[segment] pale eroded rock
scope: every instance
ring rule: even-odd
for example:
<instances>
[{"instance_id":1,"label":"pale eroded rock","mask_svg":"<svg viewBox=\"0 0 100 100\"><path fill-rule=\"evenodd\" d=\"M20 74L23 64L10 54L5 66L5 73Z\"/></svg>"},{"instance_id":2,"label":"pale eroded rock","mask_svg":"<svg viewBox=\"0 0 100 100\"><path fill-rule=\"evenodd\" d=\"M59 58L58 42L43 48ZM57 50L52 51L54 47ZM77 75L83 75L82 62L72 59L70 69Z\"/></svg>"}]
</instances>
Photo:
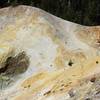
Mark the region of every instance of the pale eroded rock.
<instances>
[{"instance_id":1,"label":"pale eroded rock","mask_svg":"<svg viewBox=\"0 0 100 100\"><path fill-rule=\"evenodd\" d=\"M95 76L99 81L100 65L100 27L98 26L88 27L89 26L84 26L67 21L64 20L54 16L44 11L37 8L26 6L19 6L13 8L11 7L0 9L0 64L6 62L7 57L13 57L20 54L20 53L24 51L29 58L29 66L26 72L20 74L13 77L12 75L12 77L14 80L13 84L4 89L0 89L0 100L6 100L4 99L11 100L81 100L85 99L88 91L92 89L93 86L95 89L95 84L91 83L89 80L95 75ZM22 65L18 67L24 66L24 64L23 63ZM25 58L22 59L22 63L24 59Z\"/></svg>"}]
</instances>

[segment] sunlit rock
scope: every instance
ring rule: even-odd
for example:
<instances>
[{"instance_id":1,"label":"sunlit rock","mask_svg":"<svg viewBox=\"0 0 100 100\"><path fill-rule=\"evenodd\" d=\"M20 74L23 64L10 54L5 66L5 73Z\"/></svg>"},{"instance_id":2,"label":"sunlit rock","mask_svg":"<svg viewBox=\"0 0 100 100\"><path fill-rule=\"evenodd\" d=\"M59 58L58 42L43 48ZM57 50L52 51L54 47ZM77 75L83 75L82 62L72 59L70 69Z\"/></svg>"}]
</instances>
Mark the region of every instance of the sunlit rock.
<instances>
[{"instance_id":1,"label":"sunlit rock","mask_svg":"<svg viewBox=\"0 0 100 100\"><path fill-rule=\"evenodd\" d=\"M11 7L0 9L0 100L57 100L84 100L91 97L96 98L100 97L98 86L99 88L100 77L99 79L100 67L100 26L91 26L93 27L84 26L70 22L54 16L40 9L32 7L26 6L18 6L16 7Z\"/></svg>"}]
</instances>

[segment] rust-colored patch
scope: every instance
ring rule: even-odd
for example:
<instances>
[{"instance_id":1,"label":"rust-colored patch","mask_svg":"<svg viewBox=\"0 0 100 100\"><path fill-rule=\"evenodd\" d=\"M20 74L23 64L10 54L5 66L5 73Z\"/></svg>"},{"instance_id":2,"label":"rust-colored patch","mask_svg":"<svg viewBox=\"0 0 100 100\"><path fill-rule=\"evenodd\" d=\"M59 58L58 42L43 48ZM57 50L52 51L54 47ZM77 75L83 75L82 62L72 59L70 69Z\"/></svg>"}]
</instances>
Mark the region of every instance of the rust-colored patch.
<instances>
[{"instance_id":1,"label":"rust-colored patch","mask_svg":"<svg viewBox=\"0 0 100 100\"><path fill-rule=\"evenodd\" d=\"M100 42L99 44L100 40L100 27L98 26L94 27L89 28L91 27L85 28L84 28L81 30L76 34L80 40L81 40L87 44L93 47L97 47L96 48L100 47Z\"/></svg>"}]
</instances>

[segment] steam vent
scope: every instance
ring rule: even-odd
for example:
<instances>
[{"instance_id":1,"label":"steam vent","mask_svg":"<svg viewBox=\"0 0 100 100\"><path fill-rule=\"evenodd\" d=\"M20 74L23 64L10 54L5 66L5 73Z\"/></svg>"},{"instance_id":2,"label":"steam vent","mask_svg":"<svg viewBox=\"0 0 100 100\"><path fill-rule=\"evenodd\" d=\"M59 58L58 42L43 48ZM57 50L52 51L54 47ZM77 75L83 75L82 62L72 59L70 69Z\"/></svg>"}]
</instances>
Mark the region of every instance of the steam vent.
<instances>
[{"instance_id":1,"label":"steam vent","mask_svg":"<svg viewBox=\"0 0 100 100\"><path fill-rule=\"evenodd\" d=\"M0 100L100 100L100 26L84 26L64 20L60 18L54 16L40 9L33 7L20 5L15 7L9 7L0 9Z\"/></svg>"}]
</instances>

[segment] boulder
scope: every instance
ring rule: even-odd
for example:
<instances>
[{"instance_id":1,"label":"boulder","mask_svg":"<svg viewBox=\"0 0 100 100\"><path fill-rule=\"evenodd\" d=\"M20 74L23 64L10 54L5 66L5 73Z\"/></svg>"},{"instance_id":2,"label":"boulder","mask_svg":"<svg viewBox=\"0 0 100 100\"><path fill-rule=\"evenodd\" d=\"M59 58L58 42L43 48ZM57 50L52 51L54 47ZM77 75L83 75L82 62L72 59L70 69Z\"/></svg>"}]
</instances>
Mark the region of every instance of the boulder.
<instances>
[{"instance_id":1,"label":"boulder","mask_svg":"<svg viewBox=\"0 0 100 100\"><path fill-rule=\"evenodd\" d=\"M27 6L20 5L15 7L9 7L0 9L0 64L5 63L5 65L0 67L0 69L5 68L3 72L1 70L0 77L0 100L56 100L88 100L92 98L100 98L99 85L100 79L99 75L100 71L100 26L85 26L64 20L48 13L38 8ZM17 75L15 71L20 71ZM7 74L8 70L10 74ZM27 68L23 71L21 70Z\"/></svg>"}]
</instances>

